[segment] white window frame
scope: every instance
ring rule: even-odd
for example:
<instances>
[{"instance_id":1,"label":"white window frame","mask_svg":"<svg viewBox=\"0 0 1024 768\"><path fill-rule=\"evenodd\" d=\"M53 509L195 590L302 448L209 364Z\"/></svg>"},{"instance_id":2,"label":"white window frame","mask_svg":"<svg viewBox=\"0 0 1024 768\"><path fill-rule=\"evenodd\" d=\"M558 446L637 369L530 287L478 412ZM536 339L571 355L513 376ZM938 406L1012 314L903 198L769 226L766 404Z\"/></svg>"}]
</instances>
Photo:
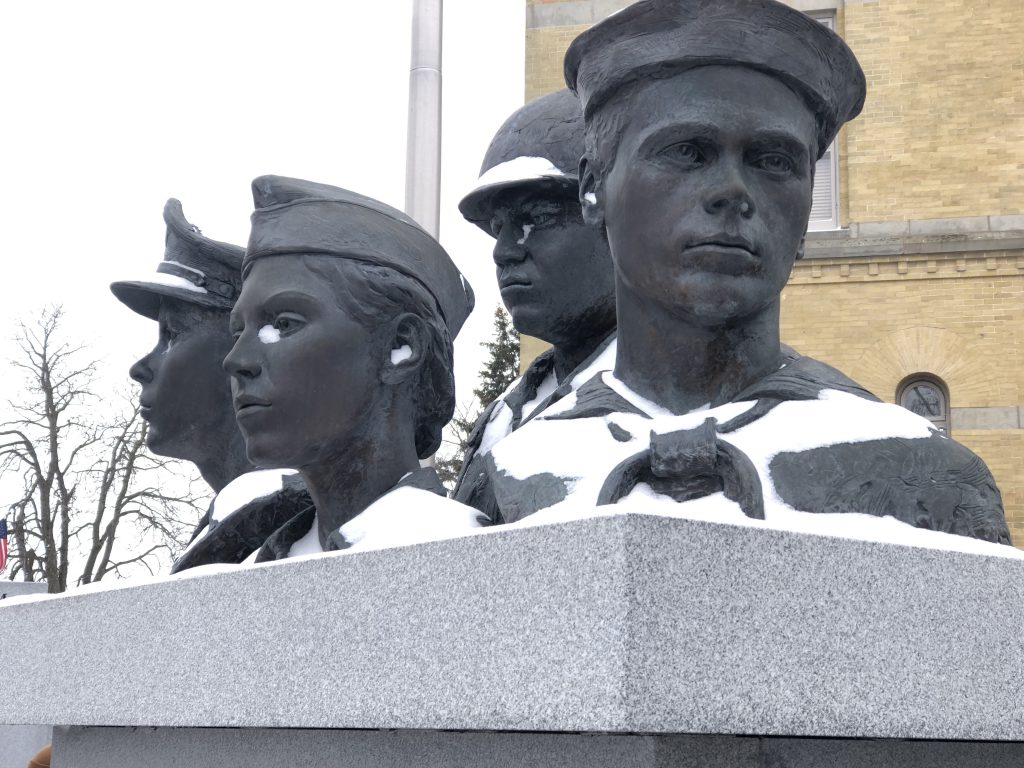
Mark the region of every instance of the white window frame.
<instances>
[{"instance_id":1,"label":"white window frame","mask_svg":"<svg viewBox=\"0 0 1024 768\"><path fill-rule=\"evenodd\" d=\"M897 385L895 403L903 407L904 395L917 384L926 384L939 392L943 409L941 414L933 418L927 415L920 414L929 421L940 431L947 436L951 434L952 412L949 387L943 379L934 374L926 372L919 372L906 377Z\"/></svg>"},{"instance_id":2,"label":"white window frame","mask_svg":"<svg viewBox=\"0 0 1024 768\"><path fill-rule=\"evenodd\" d=\"M819 184L825 184L822 180L824 175L820 171L827 167L829 171L828 176L828 190L831 206L827 216L820 215L816 218L811 218L808 223L808 231L827 231L839 229L839 192L838 177L839 173L838 150L837 144L834 140L827 150L825 156L818 162L815 177L815 190L820 190ZM831 30L835 30L835 11L819 11L807 13L813 18L823 24Z\"/></svg>"}]
</instances>

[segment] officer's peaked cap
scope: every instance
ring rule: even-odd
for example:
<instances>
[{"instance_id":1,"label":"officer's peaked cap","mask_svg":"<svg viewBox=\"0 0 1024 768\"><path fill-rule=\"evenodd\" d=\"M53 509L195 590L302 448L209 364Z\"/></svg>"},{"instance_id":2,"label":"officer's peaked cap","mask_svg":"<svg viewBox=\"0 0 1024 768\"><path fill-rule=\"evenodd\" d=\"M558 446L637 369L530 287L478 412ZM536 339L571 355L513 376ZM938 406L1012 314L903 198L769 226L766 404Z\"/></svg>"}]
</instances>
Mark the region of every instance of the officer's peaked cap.
<instances>
[{"instance_id":1,"label":"officer's peaked cap","mask_svg":"<svg viewBox=\"0 0 1024 768\"><path fill-rule=\"evenodd\" d=\"M238 296L241 286L241 270L244 248L206 238L198 228L186 220L180 202L170 198L165 205L163 214L166 227L164 260L158 265L155 273L137 280L113 282L110 287L115 296L130 308L146 317L157 319L162 298L166 297L214 309L230 310Z\"/></svg>"}]
</instances>

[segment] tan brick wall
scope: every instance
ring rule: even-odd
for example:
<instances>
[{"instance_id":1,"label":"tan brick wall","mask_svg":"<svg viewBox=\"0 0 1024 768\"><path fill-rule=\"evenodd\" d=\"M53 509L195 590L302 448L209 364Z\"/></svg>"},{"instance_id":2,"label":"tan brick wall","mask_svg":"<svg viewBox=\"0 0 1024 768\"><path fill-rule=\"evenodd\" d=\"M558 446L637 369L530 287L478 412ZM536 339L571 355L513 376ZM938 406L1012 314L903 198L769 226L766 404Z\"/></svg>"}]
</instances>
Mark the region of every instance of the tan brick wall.
<instances>
[{"instance_id":1,"label":"tan brick wall","mask_svg":"<svg viewBox=\"0 0 1024 768\"><path fill-rule=\"evenodd\" d=\"M521 372L525 370L529 363L541 353L551 346L539 339L525 335L520 335L520 355L521 363L520 368Z\"/></svg>"},{"instance_id":2,"label":"tan brick wall","mask_svg":"<svg viewBox=\"0 0 1024 768\"><path fill-rule=\"evenodd\" d=\"M587 25L562 27L550 27L526 30L525 65L525 100L529 101L540 96L565 88L562 64L565 52L572 40L587 28Z\"/></svg>"},{"instance_id":3,"label":"tan brick wall","mask_svg":"<svg viewBox=\"0 0 1024 768\"><path fill-rule=\"evenodd\" d=\"M888 402L894 401L898 384L911 373L934 373L948 385L951 408L1014 406L1024 403L1024 252L996 252L976 256L890 257L873 260L811 260L799 263L782 297L782 339L799 351L833 365ZM1003 495L1007 516L1020 546L1024 543L1024 429L955 430L952 436L979 454L991 468Z\"/></svg>"},{"instance_id":4,"label":"tan brick wall","mask_svg":"<svg viewBox=\"0 0 1024 768\"><path fill-rule=\"evenodd\" d=\"M867 77L868 94L863 114L848 126L846 161L849 220L876 221L1024 213L1024 7L1019 0L880 0L876 2L847 3L841 31L862 64Z\"/></svg>"}]
</instances>

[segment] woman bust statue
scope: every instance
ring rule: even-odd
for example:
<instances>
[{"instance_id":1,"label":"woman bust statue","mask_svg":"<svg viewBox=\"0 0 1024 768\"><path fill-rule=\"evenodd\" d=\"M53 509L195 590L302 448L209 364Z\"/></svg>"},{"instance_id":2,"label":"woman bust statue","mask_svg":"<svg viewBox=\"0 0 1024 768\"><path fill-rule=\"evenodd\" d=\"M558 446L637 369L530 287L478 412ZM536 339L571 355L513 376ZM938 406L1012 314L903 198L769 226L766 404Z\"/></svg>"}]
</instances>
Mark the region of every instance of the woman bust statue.
<instances>
[{"instance_id":1,"label":"woman bust statue","mask_svg":"<svg viewBox=\"0 0 1024 768\"><path fill-rule=\"evenodd\" d=\"M243 288L230 317L235 344L223 363L232 380L234 408L250 460L259 467L294 467L303 475L314 503L276 531L250 560L258 562L331 550L391 546L457 535L478 526L477 511L447 499L433 468L421 468L418 460L430 456L441 443L441 430L454 413L453 340L473 306L473 292L443 248L409 217L377 201L343 189L295 179L266 176L252 182L256 210L242 270Z\"/></svg>"}]
</instances>

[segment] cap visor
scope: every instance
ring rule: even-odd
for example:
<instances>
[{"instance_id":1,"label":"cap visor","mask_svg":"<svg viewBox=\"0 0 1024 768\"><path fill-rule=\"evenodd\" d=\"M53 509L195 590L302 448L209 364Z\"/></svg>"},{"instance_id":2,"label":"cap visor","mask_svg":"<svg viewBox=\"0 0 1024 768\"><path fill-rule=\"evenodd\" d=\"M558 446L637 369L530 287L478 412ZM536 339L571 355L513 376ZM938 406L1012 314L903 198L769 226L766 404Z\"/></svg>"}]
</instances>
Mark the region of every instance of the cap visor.
<instances>
[{"instance_id":1,"label":"cap visor","mask_svg":"<svg viewBox=\"0 0 1024 768\"><path fill-rule=\"evenodd\" d=\"M151 319L157 319L162 298L166 297L205 307L230 310L232 304L222 297L209 293L204 289L193 285L186 280L157 272L157 279L153 280L149 279L133 281L119 281L111 284L110 288L115 297L135 312Z\"/></svg>"},{"instance_id":2,"label":"cap visor","mask_svg":"<svg viewBox=\"0 0 1024 768\"><path fill-rule=\"evenodd\" d=\"M578 180L576 176L537 176L482 185L478 187L468 194L459 202L458 207L464 218L490 233L489 223L494 211L494 199L497 195L514 190L531 190L538 194L563 194L568 190L578 190Z\"/></svg>"}]
</instances>

